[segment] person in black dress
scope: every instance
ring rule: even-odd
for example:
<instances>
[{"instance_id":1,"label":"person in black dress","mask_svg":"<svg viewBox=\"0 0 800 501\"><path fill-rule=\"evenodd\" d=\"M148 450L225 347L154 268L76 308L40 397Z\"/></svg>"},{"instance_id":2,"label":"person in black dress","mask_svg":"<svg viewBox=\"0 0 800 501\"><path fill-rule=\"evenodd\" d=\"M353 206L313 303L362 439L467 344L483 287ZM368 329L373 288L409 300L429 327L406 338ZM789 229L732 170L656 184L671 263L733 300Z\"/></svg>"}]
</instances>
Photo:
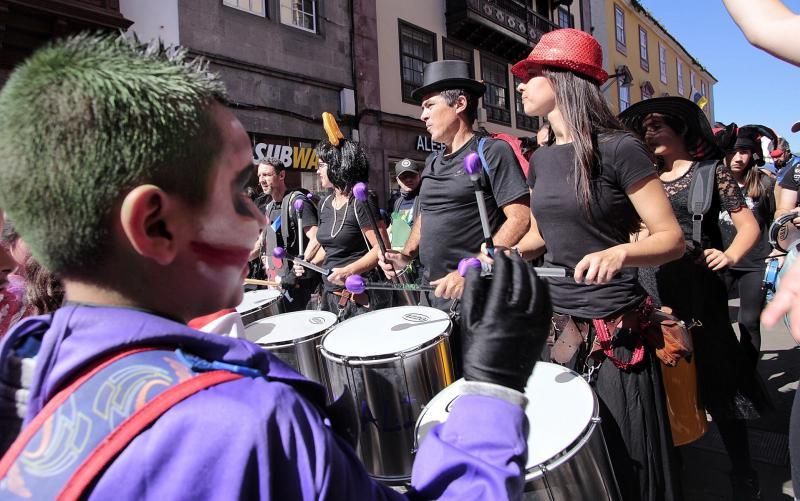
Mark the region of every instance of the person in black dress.
<instances>
[{"instance_id":1,"label":"person in black dress","mask_svg":"<svg viewBox=\"0 0 800 501\"><path fill-rule=\"evenodd\" d=\"M738 341L729 320L727 291L719 272L737 264L756 243L759 233L758 225L746 203L734 177L720 159L723 155L715 143L707 118L695 103L681 97L663 97L645 100L625 110L620 117L630 128L639 133L658 160L660 177L687 241L686 251L680 259L660 266L655 272L655 283L661 302L673 309L674 314L688 323L699 321L692 329L699 391L703 403L719 430L732 463L733 499L759 499L758 481L751 464L745 420L758 418L769 403L765 390L755 370ZM716 184L710 208L702 220L701 242L693 241L693 216L688 207L690 185L700 166L700 161L712 160ZM736 234L729 246L723 246L718 214L722 211L729 213Z\"/></svg>"}]
</instances>

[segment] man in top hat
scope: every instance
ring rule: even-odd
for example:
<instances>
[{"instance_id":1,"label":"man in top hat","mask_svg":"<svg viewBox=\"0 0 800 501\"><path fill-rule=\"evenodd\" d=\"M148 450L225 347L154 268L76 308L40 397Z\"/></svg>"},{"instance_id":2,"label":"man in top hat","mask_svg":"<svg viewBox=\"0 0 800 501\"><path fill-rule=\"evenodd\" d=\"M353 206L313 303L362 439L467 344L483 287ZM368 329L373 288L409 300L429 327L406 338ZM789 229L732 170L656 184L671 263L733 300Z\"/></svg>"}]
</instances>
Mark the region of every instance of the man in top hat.
<instances>
[{"instance_id":1,"label":"man in top hat","mask_svg":"<svg viewBox=\"0 0 800 501\"><path fill-rule=\"evenodd\" d=\"M432 306L447 310L462 293L464 281L457 269L460 259L481 255L483 236L478 206L473 185L468 176L464 174L464 159L469 153L478 151L480 138L473 129L477 117L478 101L485 91L485 84L473 79L466 61L444 60L428 64L424 70L423 85L411 94L422 106L421 118L433 141L445 144L445 149L430 153L423 171L420 192L421 213L417 215L411 235L400 253L391 253L386 257L398 270L418 255L427 280L437 289L425 299ZM489 222L494 244L499 247L512 247L525 234L530 224L528 191L522 171L512 148L505 141L486 138L482 151L486 161L482 168L482 183ZM384 269L391 274L391 268L384 263Z\"/></svg>"}]
</instances>

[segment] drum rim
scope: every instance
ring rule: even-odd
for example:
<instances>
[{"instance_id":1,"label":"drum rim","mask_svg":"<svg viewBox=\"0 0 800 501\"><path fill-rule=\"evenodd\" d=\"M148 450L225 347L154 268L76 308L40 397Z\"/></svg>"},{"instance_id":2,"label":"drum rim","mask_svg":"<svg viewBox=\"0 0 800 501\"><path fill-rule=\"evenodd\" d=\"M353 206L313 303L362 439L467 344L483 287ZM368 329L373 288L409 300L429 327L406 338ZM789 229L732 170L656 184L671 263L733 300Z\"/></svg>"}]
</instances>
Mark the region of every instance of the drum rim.
<instances>
[{"instance_id":1,"label":"drum rim","mask_svg":"<svg viewBox=\"0 0 800 501\"><path fill-rule=\"evenodd\" d=\"M526 483L542 475L545 469L554 469L560 466L576 455L593 436L596 429L602 433L602 429L598 428L602 422L599 413L599 400L593 388L590 392L593 401L591 416L587 424L578 436L565 447L549 457L547 460L525 468L525 477ZM435 396L422 409L416 421L413 446L416 452L420 445L418 431L424 416L430 411L430 403L437 397ZM552 364L560 367L582 379L581 375L574 371L558 364ZM446 404L445 409L464 394L460 393ZM460 378L444 389L465 380Z\"/></svg>"},{"instance_id":2,"label":"drum rim","mask_svg":"<svg viewBox=\"0 0 800 501\"><path fill-rule=\"evenodd\" d=\"M336 354L325 349L323 345L325 337L333 332L333 327L326 332L319 344L318 349L321 355L330 361L340 363L347 366L380 365L378 364L393 362L407 358L410 358L426 351L432 347L448 340L452 330L452 321L446 332L439 334L434 338L420 345L412 347L405 351L398 353L389 353L377 355L363 356L349 356Z\"/></svg>"},{"instance_id":3,"label":"drum rim","mask_svg":"<svg viewBox=\"0 0 800 501\"><path fill-rule=\"evenodd\" d=\"M260 310L266 308L270 307L281 300L283 295L279 290L273 289L261 289L254 291L248 291L243 293L243 298L239 305L234 308L240 315L244 316ZM239 307L244 301L245 295L254 293L255 292L263 292L261 291L276 292L279 294L277 296L263 303L261 303L247 310L241 311L240 312Z\"/></svg>"},{"instance_id":4,"label":"drum rim","mask_svg":"<svg viewBox=\"0 0 800 501\"><path fill-rule=\"evenodd\" d=\"M334 319L334 323L327 327L319 331L314 332L305 336L283 341L279 341L274 343L261 343L257 340L252 342L257 345L266 348L279 348L286 347L313 339L317 337L322 337L331 329L336 326L338 321L333 313L325 311L306 310L294 312L286 312L260 318L249 323L245 327L245 337L247 334L248 329L265 319L272 319L286 315L299 316L305 312L314 311L315 314L324 314L333 315ZM270 335L265 333L265 336Z\"/></svg>"},{"instance_id":5,"label":"drum rim","mask_svg":"<svg viewBox=\"0 0 800 501\"><path fill-rule=\"evenodd\" d=\"M338 323L331 327L324 337L320 342L319 348L322 354L333 361L345 360L357 360L366 362L375 361L390 361L410 356L408 353L416 353L428 347L440 343L443 337L448 339L453 330L453 320L448 314L436 308L425 306L397 306L399 307L387 308L373 311L365 313ZM423 309L432 310L438 313L442 313L447 321L447 328L441 333L419 345L412 346L402 352L394 352L362 356L351 356L338 354L324 348L325 339L328 335L332 335L339 329L347 325L348 322L358 319L362 320L368 316L385 312L391 309Z\"/></svg>"}]
</instances>

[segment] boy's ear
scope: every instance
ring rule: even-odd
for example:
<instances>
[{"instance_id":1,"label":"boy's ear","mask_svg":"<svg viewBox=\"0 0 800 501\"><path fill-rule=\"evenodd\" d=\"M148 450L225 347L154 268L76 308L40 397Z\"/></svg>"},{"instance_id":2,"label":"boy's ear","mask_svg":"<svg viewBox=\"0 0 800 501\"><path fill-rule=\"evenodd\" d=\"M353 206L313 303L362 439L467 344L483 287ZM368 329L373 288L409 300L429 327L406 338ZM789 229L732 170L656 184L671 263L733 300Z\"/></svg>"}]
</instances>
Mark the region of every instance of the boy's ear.
<instances>
[{"instance_id":1,"label":"boy's ear","mask_svg":"<svg viewBox=\"0 0 800 501\"><path fill-rule=\"evenodd\" d=\"M158 187L153 185L140 185L128 193L123 200L120 212L121 225L125 236L135 251L142 256L153 260L163 266L169 265L175 258L178 253L179 242L175 238L179 222L179 215L180 205L175 203L170 196Z\"/></svg>"}]
</instances>

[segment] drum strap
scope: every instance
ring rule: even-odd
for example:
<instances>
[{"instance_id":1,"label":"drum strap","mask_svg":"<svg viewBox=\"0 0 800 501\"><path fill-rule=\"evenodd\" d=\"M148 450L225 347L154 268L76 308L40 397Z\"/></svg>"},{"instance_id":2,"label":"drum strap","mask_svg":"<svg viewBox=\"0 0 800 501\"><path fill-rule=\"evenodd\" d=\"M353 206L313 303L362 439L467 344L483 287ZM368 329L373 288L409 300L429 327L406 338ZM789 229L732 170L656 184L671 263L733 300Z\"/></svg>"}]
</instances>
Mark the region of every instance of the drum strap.
<instances>
[{"instance_id":1,"label":"drum strap","mask_svg":"<svg viewBox=\"0 0 800 501\"><path fill-rule=\"evenodd\" d=\"M242 373L257 370L215 362L193 363L198 360L179 351L150 348L133 348L104 359L55 395L23 431L0 461L0 496L4 499L43 499L76 500L82 498L86 490L128 444L173 406L201 390L243 377Z\"/></svg>"}]
</instances>

